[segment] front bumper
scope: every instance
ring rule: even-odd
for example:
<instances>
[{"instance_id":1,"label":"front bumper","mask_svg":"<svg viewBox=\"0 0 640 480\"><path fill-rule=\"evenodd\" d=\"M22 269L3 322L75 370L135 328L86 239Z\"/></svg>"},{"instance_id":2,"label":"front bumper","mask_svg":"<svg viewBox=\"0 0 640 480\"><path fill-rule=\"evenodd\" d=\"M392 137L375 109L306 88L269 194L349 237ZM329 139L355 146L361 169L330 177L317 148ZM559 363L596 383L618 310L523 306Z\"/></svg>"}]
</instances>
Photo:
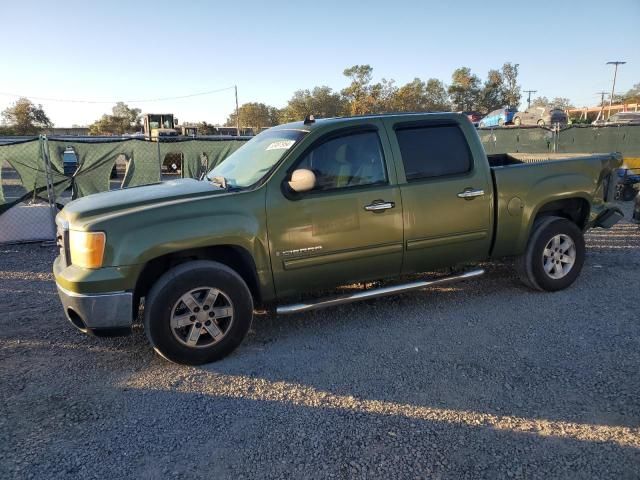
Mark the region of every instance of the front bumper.
<instances>
[{"instance_id":1,"label":"front bumper","mask_svg":"<svg viewBox=\"0 0 640 480\"><path fill-rule=\"evenodd\" d=\"M82 294L69 291L57 284L58 293L68 320L77 328L84 333L88 333L100 336L114 336L126 334L130 332L133 319L133 294L129 292L112 292L97 294Z\"/></svg>"}]
</instances>

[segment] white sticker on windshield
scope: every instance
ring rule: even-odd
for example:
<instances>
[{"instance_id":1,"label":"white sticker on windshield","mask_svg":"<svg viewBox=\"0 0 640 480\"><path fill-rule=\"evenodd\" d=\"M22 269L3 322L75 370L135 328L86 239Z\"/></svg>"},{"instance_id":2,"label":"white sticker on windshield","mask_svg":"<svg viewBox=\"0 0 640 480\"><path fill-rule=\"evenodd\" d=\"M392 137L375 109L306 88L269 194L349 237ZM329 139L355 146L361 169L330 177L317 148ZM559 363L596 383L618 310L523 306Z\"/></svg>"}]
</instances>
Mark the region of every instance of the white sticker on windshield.
<instances>
[{"instance_id":1,"label":"white sticker on windshield","mask_svg":"<svg viewBox=\"0 0 640 480\"><path fill-rule=\"evenodd\" d=\"M283 141L278 141L270 143L266 149L267 151L272 150L284 149L285 150L289 149L295 142L294 140L281 140Z\"/></svg>"}]
</instances>

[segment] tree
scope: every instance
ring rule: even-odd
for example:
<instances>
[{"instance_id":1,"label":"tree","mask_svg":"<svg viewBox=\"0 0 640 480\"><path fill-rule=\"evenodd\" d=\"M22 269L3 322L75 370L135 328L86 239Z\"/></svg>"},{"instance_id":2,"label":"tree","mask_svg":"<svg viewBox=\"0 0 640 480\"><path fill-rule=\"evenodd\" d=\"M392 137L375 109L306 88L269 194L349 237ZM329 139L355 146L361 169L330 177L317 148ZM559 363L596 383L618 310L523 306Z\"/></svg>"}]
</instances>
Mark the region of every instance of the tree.
<instances>
[{"instance_id":1,"label":"tree","mask_svg":"<svg viewBox=\"0 0 640 480\"><path fill-rule=\"evenodd\" d=\"M546 97L542 96L534 99L531 103L531 107L557 108L564 110L575 108L568 98L562 97L556 97L550 100Z\"/></svg>"},{"instance_id":2,"label":"tree","mask_svg":"<svg viewBox=\"0 0 640 480\"><path fill-rule=\"evenodd\" d=\"M277 108L260 103L254 102L248 102L238 108L239 118L239 123L241 128L252 128L256 134L263 128L278 125L280 112ZM225 125L233 127L237 125L235 111L227 119Z\"/></svg>"},{"instance_id":3,"label":"tree","mask_svg":"<svg viewBox=\"0 0 640 480\"><path fill-rule=\"evenodd\" d=\"M346 103L343 97L338 93L333 91L330 87L325 86L315 87L312 91L306 90L299 90L295 92L285 108L281 111L281 120L285 122L300 120L304 119L308 115L312 114L317 117L323 118L339 116L345 114Z\"/></svg>"},{"instance_id":4,"label":"tree","mask_svg":"<svg viewBox=\"0 0 640 480\"><path fill-rule=\"evenodd\" d=\"M517 79L519 71L519 64L513 64L510 62L505 62L502 67L502 74L504 85L504 100L507 106L518 108L521 98L521 89L517 82Z\"/></svg>"},{"instance_id":5,"label":"tree","mask_svg":"<svg viewBox=\"0 0 640 480\"><path fill-rule=\"evenodd\" d=\"M449 110L450 106L444 85L437 79L429 79L426 83L419 78L415 78L412 82L405 84L396 91L392 101L394 111L412 111L416 112L439 111Z\"/></svg>"},{"instance_id":6,"label":"tree","mask_svg":"<svg viewBox=\"0 0 640 480\"><path fill-rule=\"evenodd\" d=\"M22 97L17 100L13 105L5 109L2 113L2 123L7 127L6 130L11 131L15 134L20 135L25 135L36 134L47 128L51 128L53 124L44 111L41 104L35 105L29 99Z\"/></svg>"},{"instance_id":7,"label":"tree","mask_svg":"<svg viewBox=\"0 0 640 480\"><path fill-rule=\"evenodd\" d=\"M506 86L505 88L503 77L500 71L493 69L488 71L487 79L484 84L480 96L479 110L485 114L509 104L506 98Z\"/></svg>"},{"instance_id":8,"label":"tree","mask_svg":"<svg viewBox=\"0 0 640 480\"><path fill-rule=\"evenodd\" d=\"M629 90L623 95L623 101L626 103L640 103L640 83L637 83Z\"/></svg>"},{"instance_id":9,"label":"tree","mask_svg":"<svg viewBox=\"0 0 640 480\"><path fill-rule=\"evenodd\" d=\"M141 110L137 108L130 108L123 102L118 102L112 109L112 115L105 114L98 120L89 126L89 135L121 135L127 133L132 133L141 130Z\"/></svg>"},{"instance_id":10,"label":"tree","mask_svg":"<svg viewBox=\"0 0 640 480\"><path fill-rule=\"evenodd\" d=\"M393 110L393 100L397 90L393 80L382 79L381 82L371 85L373 68L368 65L356 65L344 70L343 74L352 81L349 86L342 90L342 94L347 102L347 113L351 115L358 115L374 113L381 113Z\"/></svg>"},{"instance_id":11,"label":"tree","mask_svg":"<svg viewBox=\"0 0 640 480\"><path fill-rule=\"evenodd\" d=\"M462 67L455 70L452 75L452 83L448 89L454 111L471 111L478 110L481 92L479 78L471 72L468 67Z\"/></svg>"},{"instance_id":12,"label":"tree","mask_svg":"<svg viewBox=\"0 0 640 480\"><path fill-rule=\"evenodd\" d=\"M216 134L216 130L215 126L207 123L208 122L202 121L196 125L198 135L214 135Z\"/></svg>"}]
</instances>

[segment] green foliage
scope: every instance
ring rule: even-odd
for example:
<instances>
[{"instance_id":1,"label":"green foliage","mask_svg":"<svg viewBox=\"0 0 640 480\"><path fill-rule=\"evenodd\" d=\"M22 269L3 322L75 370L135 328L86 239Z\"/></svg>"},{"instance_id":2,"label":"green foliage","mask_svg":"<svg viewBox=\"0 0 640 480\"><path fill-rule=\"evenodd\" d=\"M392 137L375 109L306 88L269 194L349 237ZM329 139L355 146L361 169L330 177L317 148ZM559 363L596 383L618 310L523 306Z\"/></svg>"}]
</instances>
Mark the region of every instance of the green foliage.
<instances>
[{"instance_id":1,"label":"green foliage","mask_svg":"<svg viewBox=\"0 0 640 480\"><path fill-rule=\"evenodd\" d=\"M356 65L346 69L342 72L351 82L349 86L342 90L342 94L347 104L347 113L351 115L357 115L387 112L393 110L394 97L397 91L393 80L382 79L382 81L371 85L373 68L369 65Z\"/></svg>"},{"instance_id":2,"label":"green foliage","mask_svg":"<svg viewBox=\"0 0 640 480\"><path fill-rule=\"evenodd\" d=\"M478 77L467 67L462 67L455 70L452 75L452 82L448 89L449 96L454 110L461 111L469 111L476 110L480 103L481 94L480 81Z\"/></svg>"},{"instance_id":3,"label":"green foliage","mask_svg":"<svg viewBox=\"0 0 640 480\"><path fill-rule=\"evenodd\" d=\"M44 129L52 127L53 124L44 111L42 105L35 105L28 99L23 97L18 99L13 105L5 109L2 113L2 122L6 130L16 135L27 135L38 134Z\"/></svg>"},{"instance_id":4,"label":"green foliage","mask_svg":"<svg viewBox=\"0 0 640 480\"><path fill-rule=\"evenodd\" d=\"M280 120L283 122L290 122L304 119L308 115L312 114L319 118L326 118L344 115L346 111L346 100L337 92L326 86L315 87L313 90L299 90L295 92L285 108L281 111Z\"/></svg>"},{"instance_id":5,"label":"green foliage","mask_svg":"<svg viewBox=\"0 0 640 480\"><path fill-rule=\"evenodd\" d=\"M564 97L556 97L551 100L544 96L533 99L531 103L531 107L559 108L565 110L575 108L571 103L569 99Z\"/></svg>"},{"instance_id":6,"label":"green foliage","mask_svg":"<svg viewBox=\"0 0 640 480\"><path fill-rule=\"evenodd\" d=\"M623 95L623 101L626 103L640 103L640 83L637 83L629 90Z\"/></svg>"},{"instance_id":7,"label":"green foliage","mask_svg":"<svg viewBox=\"0 0 640 480\"><path fill-rule=\"evenodd\" d=\"M214 135L218 132L217 131L214 125L208 124L207 122L203 121L196 125L198 135Z\"/></svg>"},{"instance_id":8,"label":"green foliage","mask_svg":"<svg viewBox=\"0 0 640 480\"><path fill-rule=\"evenodd\" d=\"M518 105L521 96L520 87L517 83L518 65L507 62L500 70L494 69L488 72L487 80L482 84L479 78L466 67L461 67L454 71L451 85L447 88L440 80L431 78L426 81L416 78L404 85L397 87L394 80L383 79L373 84L373 69L369 64L357 65L344 69L343 74L351 83L340 92L336 92L326 85L296 91L282 110L259 103L248 103L240 107L240 127L253 127L256 132L262 128L286 122L299 121L311 114L319 118L347 115L362 115L389 112L410 111L421 112L454 110L487 112L508 105ZM226 126L236 126L236 116L234 112L227 119Z\"/></svg>"},{"instance_id":9,"label":"green foliage","mask_svg":"<svg viewBox=\"0 0 640 480\"><path fill-rule=\"evenodd\" d=\"M439 80L431 78L426 83L419 78L415 78L412 82L408 83L396 90L392 103L394 111L412 112L448 111L451 107L444 84Z\"/></svg>"},{"instance_id":10,"label":"green foliage","mask_svg":"<svg viewBox=\"0 0 640 480\"><path fill-rule=\"evenodd\" d=\"M517 78L519 73L519 64L514 64L510 62L503 63L502 72L502 76L504 84L504 96L505 106L518 107L521 100L521 89L517 82Z\"/></svg>"},{"instance_id":11,"label":"green foliage","mask_svg":"<svg viewBox=\"0 0 640 480\"><path fill-rule=\"evenodd\" d=\"M500 71L493 69L488 72L487 79L484 84L480 96L480 101L478 110L482 112L487 113L502 107L508 104L506 97L506 88L503 77Z\"/></svg>"},{"instance_id":12,"label":"green foliage","mask_svg":"<svg viewBox=\"0 0 640 480\"><path fill-rule=\"evenodd\" d=\"M246 103L239 107L239 123L241 128L251 127L257 134L261 129L277 125L279 121L280 112L277 108L266 105L262 103L252 102ZM228 118L225 124L227 126L236 127L236 114L234 111Z\"/></svg>"},{"instance_id":13,"label":"green foliage","mask_svg":"<svg viewBox=\"0 0 640 480\"><path fill-rule=\"evenodd\" d=\"M89 126L89 135L121 135L127 133L133 133L141 129L141 110L137 108L129 108L124 102L118 102L112 109L112 115L105 114L98 120Z\"/></svg>"}]
</instances>

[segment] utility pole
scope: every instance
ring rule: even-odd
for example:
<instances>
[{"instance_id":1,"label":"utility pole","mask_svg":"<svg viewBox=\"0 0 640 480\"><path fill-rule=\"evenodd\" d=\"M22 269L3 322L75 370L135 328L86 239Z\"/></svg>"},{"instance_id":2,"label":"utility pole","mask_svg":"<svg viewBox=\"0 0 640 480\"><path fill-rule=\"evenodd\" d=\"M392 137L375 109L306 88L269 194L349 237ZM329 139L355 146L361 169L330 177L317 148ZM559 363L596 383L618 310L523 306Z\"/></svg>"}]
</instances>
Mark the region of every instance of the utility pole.
<instances>
[{"instance_id":1,"label":"utility pole","mask_svg":"<svg viewBox=\"0 0 640 480\"><path fill-rule=\"evenodd\" d=\"M531 96L533 93L537 93L537 91L535 90L523 90L525 91L523 92L528 94L527 103L528 103L527 110L529 110L531 102Z\"/></svg>"},{"instance_id":2,"label":"utility pole","mask_svg":"<svg viewBox=\"0 0 640 480\"><path fill-rule=\"evenodd\" d=\"M605 95L609 92L603 91L602 91L594 93L601 96L600 111L598 115L596 120L599 120L600 118L604 118L604 99Z\"/></svg>"},{"instance_id":3,"label":"utility pole","mask_svg":"<svg viewBox=\"0 0 640 480\"><path fill-rule=\"evenodd\" d=\"M614 65L614 74L611 95L609 104L608 119L611 115L611 112L614 95L617 72L618 66L621 65L626 64L626 61L610 61L606 63L608 64L606 65Z\"/></svg>"},{"instance_id":4,"label":"utility pole","mask_svg":"<svg viewBox=\"0 0 640 480\"><path fill-rule=\"evenodd\" d=\"M236 113L236 122L237 136L240 136L240 129L239 116L238 97L237 85L234 85L235 93Z\"/></svg>"}]
</instances>

